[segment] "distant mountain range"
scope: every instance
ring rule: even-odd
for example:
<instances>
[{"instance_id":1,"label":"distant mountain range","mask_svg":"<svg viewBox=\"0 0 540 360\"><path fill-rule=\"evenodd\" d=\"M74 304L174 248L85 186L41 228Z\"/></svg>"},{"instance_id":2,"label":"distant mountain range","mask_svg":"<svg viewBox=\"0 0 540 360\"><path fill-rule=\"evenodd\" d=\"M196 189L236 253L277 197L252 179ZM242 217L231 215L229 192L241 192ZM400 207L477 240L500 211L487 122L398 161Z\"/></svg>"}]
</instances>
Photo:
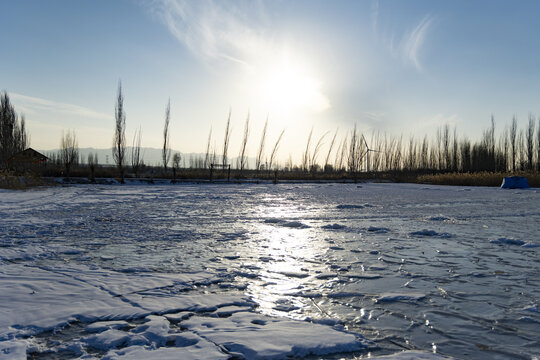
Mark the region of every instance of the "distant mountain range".
<instances>
[{"instance_id":1,"label":"distant mountain range","mask_svg":"<svg viewBox=\"0 0 540 360\"><path fill-rule=\"evenodd\" d=\"M90 153L97 154L99 165L114 165L114 160L112 156L112 148L106 149L84 148L79 148L80 163L87 163L87 158ZM162 149L147 147L141 147L141 155L145 164L148 165L162 165ZM177 152L181 154L181 167L190 167L192 163L198 160L200 161L204 161L205 153L183 153L179 151L171 149L171 163L173 154ZM60 149L54 149L50 150L36 150L50 157L51 154L58 153ZM132 147L126 147L127 163L130 163ZM234 169L236 166L237 156L233 157L229 157L229 162ZM248 158L249 167L254 167L255 163L255 158ZM221 163L221 155L218 155L217 163ZM172 165L170 162L168 166Z\"/></svg>"}]
</instances>

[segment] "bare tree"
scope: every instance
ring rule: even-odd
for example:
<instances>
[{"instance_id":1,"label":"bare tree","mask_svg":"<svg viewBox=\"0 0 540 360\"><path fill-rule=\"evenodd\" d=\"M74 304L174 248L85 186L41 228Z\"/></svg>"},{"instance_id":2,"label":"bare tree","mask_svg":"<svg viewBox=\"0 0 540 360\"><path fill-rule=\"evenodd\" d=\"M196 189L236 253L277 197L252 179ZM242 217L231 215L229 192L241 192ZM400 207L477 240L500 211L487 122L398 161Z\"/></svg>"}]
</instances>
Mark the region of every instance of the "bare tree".
<instances>
[{"instance_id":1,"label":"bare tree","mask_svg":"<svg viewBox=\"0 0 540 360\"><path fill-rule=\"evenodd\" d=\"M517 147L516 141L517 133L517 120L515 115L512 120L512 121L509 134L510 140L510 145L512 153L512 170L514 173L516 169Z\"/></svg>"},{"instance_id":2,"label":"bare tree","mask_svg":"<svg viewBox=\"0 0 540 360\"><path fill-rule=\"evenodd\" d=\"M470 172L471 170L471 145L470 141L466 138L465 138L461 141L460 146L461 170L461 171L466 172Z\"/></svg>"},{"instance_id":3,"label":"bare tree","mask_svg":"<svg viewBox=\"0 0 540 360\"><path fill-rule=\"evenodd\" d=\"M319 139L313 151L310 161L310 169L313 173L314 172L316 171L318 166L316 163L319 152L321 147L322 147L324 138L327 136L328 132L325 132Z\"/></svg>"},{"instance_id":4,"label":"bare tree","mask_svg":"<svg viewBox=\"0 0 540 360\"><path fill-rule=\"evenodd\" d=\"M338 148L337 146L336 152L334 157L333 168L336 172L337 171L341 170L340 166L338 166L340 162L340 157L342 150L343 144L345 139L342 139L339 143Z\"/></svg>"},{"instance_id":5,"label":"bare tree","mask_svg":"<svg viewBox=\"0 0 540 360\"><path fill-rule=\"evenodd\" d=\"M204 168L210 168L210 166L213 162L213 160L211 160L211 153L210 149L211 145L212 129L211 127L209 132L206 149L204 163Z\"/></svg>"},{"instance_id":6,"label":"bare tree","mask_svg":"<svg viewBox=\"0 0 540 360\"><path fill-rule=\"evenodd\" d=\"M266 139L267 128L268 122L268 117L267 117L261 136L261 138L256 158L256 170L257 172L260 170L261 162L262 164L262 159L264 152L265 143Z\"/></svg>"},{"instance_id":7,"label":"bare tree","mask_svg":"<svg viewBox=\"0 0 540 360\"><path fill-rule=\"evenodd\" d=\"M457 172L458 170L458 140L457 131L456 127L454 127L452 145L452 171ZM493 147L493 154L494 152L494 145ZM493 142L494 144L494 140L493 138Z\"/></svg>"},{"instance_id":8,"label":"bare tree","mask_svg":"<svg viewBox=\"0 0 540 360\"><path fill-rule=\"evenodd\" d=\"M7 166L7 160L15 153L25 150L29 144L29 136L26 129L24 116L21 116L19 121L17 121L17 116L14 107L11 105L8 93L4 92L0 94L0 168L3 166Z\"/></svg>"},{"instance_id":9,"label":"bare tree","mask_svg":"<svg viewBox=\"0 0 540 360\"><path fill-rule=\"evenodd\" d=\"M416 145L415 141L414 136L409 137L408 150L406 155L405 166L407 170L413 170L416 166Z\"/></svg>"},{"instance_id":10,"label":"bare tree","mask_svg":"<svg viewBox=\"0 0 540 360\"><path fill-rule=\"evenodd\" d=\"M162 160L165 173L167 172L167 168L170 158L171 153L170 144L169 124L170 122L170 98L169 100L166 109L165 114L165 118L163 136L163 137Z\"/></svg>"},{"instance_id":11,"label":"bare tree","mask_svg":"<svg viewBox=\"0 0 540 360\"><path fill-rule=\"evenodd\" d=\"M285 167L288 171L292 171L293 169L292 153L291 155L290 153L287 161L285 165Z\"/></svg>"},{"instance_id":12,"label":"bare tree","mask_svg":"<svg viewBox=\"0 0 540 360\"><path fill-rule=\"evenodd\" d=\"M268 170L271 170L273 165L274 160L281 141L283 135L285 131L285 129L283 129L274 145L273 149L271 153L268 166Z\"/></svg>"},{"instance_id":13,"label":"bare tree","mask_svg":"<svg viewBox=\"0 0 540 360\"><path fill-rule=\"evenodd\" d=\"M247 145L249 134L249 124L250 116L249 111L248 113L244 127L243 137L240 149L239 156L237 160L237 167L239 170L241 175L243 171L247 164Z\"/></svg>"},{"instance_id":14,"label":"bare tree","mask_svg":"<svg viewBox=\"0 0 540 360\"><path fill-rule=\"evenodd\" d=\"M540 117L538 117L537 136L536 146L537 152L537 170L540 171Z\"/></svg>"},{"instance_id":15,"label":"bare tree","mask_svg":"<svg viewBox=\"0 0 540 360\"><path fill-rule=\"evenodd\" d=\"M381 151L370 151L372 152L370 160L371 167L372 171L379 171L380 169L380 165L382 157L383 157ZM380 135L377 131L377 134L373 134L371 140L370 144L371 143L373 147L373 149L381 149L380 139Z\"/></svg>"},{"instance_id":16,"label":"bare tree","mask_svg":"<svg viewBox=\"0 0 540 360\"><path fill-rule=\"evenodd\" d=\"M495 122L493 114L491 117L491 127L489 131L490 139L490 156L492 164L492 170L497 170L496 168L496 164L495 143Z\"/></svg>"},{"instance_id":17,"label":"bare tree","mask_svg":"<svg viewBox=\"0 0 540 360\"><path fill-rule=\"evenodd\" d=\"M125 131L126 123L125 125L126 116L124 111L123 102L123 98L122 91L121 82L119 82L118 90L117 101L115 109L115 132L113 140L113 158L115 162L118 169L120 175L121 183L124 183L124 169L126 160L125 155L126 150L125 139Z\"/></svg>"},{"instance_id":18,"label":"bare tree","mask_svg":"<svg viewBox=\"0 0 540 360\"><path fill-rule=\"evenodd\" d=\"M141 146L141 138L142 140L141 128L139 127L140 128L136 131L134 135L133 140L131 151L131 163L132 169L134 173L137 178L139 177L139 171L142 165Z\"/></svg>"},{"instance_id":19,"label":"bare tree","mask_svg":"<svg viewBox=\"0 0 540 360\"><path fill-rule=\"evenodd\" d=\"M443 127L442 138L443 149L444 167L445 170L449 170L451 165L450 144L450 131L449 124L445 124Z\"/></svg>"},{"instance_id":20,"label":"bare tree","mask_svg":"<svg viewBox=\"0 0 540 360\"><path fill-rule=\"evenodd\" d=\"M336 129L335 133L331 141L325 161L324 168L324 170L325 172L329 170L330 170L331 166L329 163L330 156L334 146L338 131L338 129Z\"/></svg>"},{"instance_id":21,"label":"bare tree","mask_svg":"<svg viewBox=\"0 0 540 360\"><path fill-rule=\"evenodd\" d=\"M346 156L348 145L347 146L348 138L348 134L346 134L340 145L339 149L336 154L335 165L335 169L341 171L344 169L344 164Z\"/></svg>"},{"instance_id":22,"label":"bare tree","mask_svg":"<svg viewBox=\"0 0 540 360\"><path fill-rule=\"evenodd\" d=\"M231 110L229 110L229 113L228 118L226 124L224 140L223 146L222 159L222 165L224 169L227 166L228 162L228 150L230 139L231 132L230 127L231 114Z\"/></svg>"},{"instance_id":23,"label":"bare tree","mask_svg":"<svg viewBox=\"0 0 540 360\"><path fill-rule=\"evenodd\" d=\"M436 136L436 140L437 158L437 169L442 171L443 167L443 163L442 136L442 132L440 127L437 128Z\"/></svg>"},{"instance_id":24,"label":"bare tree","mask_svg":"<svg viewBox=\"0 0 540 360\"><path fill-rule=\"evenodd\" d=\"M216 164L218 156L217 155L217 147L216 140L214 140L214 143L212 149L212 153L210 159L210 164L212 167L212 164Z\"/></svg>"},{"instance_id":25,"label":"bare tree","mask_svg":"<svg viewBox=\"0 0 540 360\"><path fill-rule=\"evenodd\" d=\"M97 154L89 153L88 156L87 160L89 169L90 169L91 174L90 179L93 182L95 182L95 168L98 162L98 156Z\"/></svg>"},{"instance_id":26,"label":"bare tree","mask_svg":"<svg viewBox=\"0 0 540 360\"><path fill-rule=\"evenodd\" d=\"M173 156L172 161L173 167L172 165L173 171L173 181L176 181L176 175L180 167L181 156L180 153L176 152Z\"/></svg>"},{"instance_id":27,"label":"bare tree","mask_svg":"<svg viewBox=\"0 0 540 360\"><path fill-rule=\"evenodd\" d=\"M527 166L526 161L526 155L525 136L525 132L526 131L522 130L518 132L518 140L517 144L518 148L518 156L519 154L518 163L518 170L522 170L521 171L525 170Z\"/></svg>"},{"instance_id":28,"label":"bare tree","mask_svg":"<svg viewBox=\"0 0 540 360\"><path fill-rule=\"evenodd\" d=\"M536 120L534 116L535 115L529 114L529 119L528 126L526 132L526 142L527 164L527 169L529 170L533 170L534 168L533 155L534 157L534 140L535 124Z\"/></svg>"},{"instance_id":29,"label":"bare tree","mask_svg":"<svg viewBox=\"0 0 540 360\"><path fill-rule=\"evenodd\" d=\"M508 171L509 151L509 133L508 126L505 126L505 127L500 137L499 143L501 144L502 150L501 159L502 159L500 167L502 171Z\"/></svg>"},{"instance_id":30,"label":"bare tree","mask_svg":"<svg viewBox=\"0 0 540 360\"><path fill-rule=\"evenodd\" d=\"M16 121L16 114L13 106L11 105L8 93L4 92L0 94L0 157L1 165L7 166L7 161L10 156L13 155L14 149L14 138L13 134Z\"/></svg>"},{"instance_id":31,"label":"bare tree","mask_svg":"<svg viewBox=\"0 0 540 360\"><path fill-rule=\"evenodd\" d=\"M420 165L421 169L425 170L429 168L430 167L429 160L429 144L427 135L425 135L422 144L420 159Z\"/></svg>"},{"instance_id":32,"label":"bare tree","mask_svg":"<svg viewBox=\"0 0 540 360\"><path fill-rule=\"evenodd\" d=\"M69 130L66 132L62 132L62 136L60 146L60 155L61 161L66 171L66 177L69 178L71 169L73 165L77 162L79 155L78 144L75 132Z\"/></svg>"},{"instance_id":33,"label":"bare tree","mask_svg":"<svg viewBox=\"0 0 540 360\"><path fill-rule=\"evenodd\" d=\"M394 143L395 145L395 150L393 153L391 165L391 170L398 170L401 168L402 164L402 157L403 151L402 144L403 136L400 136L396 142Z\"/></svg>"},{"instance_id":34,"label":"bare tree","mask_svg":"<svg viewBox=\"0 0 540 360\"><path fill-rule=\"evenodd\" d=\"M306 173L309 169L310 152L310 148L313 131L313 126L308 136L305 152L303 153L302 160L302 170Z\"/></svg>"},{"instance_id":35,"label":"bare tree","mask_svg":"<svg viewBox=\"0 0 540 360\"><path fill-rule=\"evenodd\" d=\"M351 137L349 145L348 164L348 171L352 174L356 174L359 168L359 157L358 155L360 150L359 149L360 146L359 141L359 137L357 132L356 123L353 130L351 133Z\"/></svg>"},{"instance_id":36,"label":"bare tree","mask_svg":"<svg viewBox=\"0 0 540 360\"><path fill-rule=\"evenodd\" d=\"M15 121L14 134L13 133L14 139L14 153L22 151L26 149L29 145L29 136L26 129L25 120L25 116L21 114L19 122Z\"/></svg>"}]
</instances>

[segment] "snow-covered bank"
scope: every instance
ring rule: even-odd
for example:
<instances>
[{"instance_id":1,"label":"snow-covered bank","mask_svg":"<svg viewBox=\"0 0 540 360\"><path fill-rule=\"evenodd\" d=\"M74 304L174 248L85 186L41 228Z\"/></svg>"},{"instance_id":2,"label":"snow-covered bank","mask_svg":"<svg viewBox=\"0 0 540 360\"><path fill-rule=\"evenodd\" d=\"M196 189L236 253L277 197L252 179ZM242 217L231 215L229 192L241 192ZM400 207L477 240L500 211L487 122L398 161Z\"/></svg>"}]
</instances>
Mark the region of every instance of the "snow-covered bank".
<instances>
[{"instance_id":1,"label":"snow-covered bank","mask_svg":"<svg viewBox=\"0 0 540 360\"><path fill-rule=\"evenodd\" d=\"M279 358L313 356L348 358L368 355L400 359L453 357L460 358L530 358L540 352L540 339L538 236L540 194L535 189L508 191L496 189L394 184L291 184L276 185L224 184L217 186L184 185L126 186L77 185L19 192L0 189L0 358L46 357L119 359L174 358Z\"/></svg>"}]
</instances>

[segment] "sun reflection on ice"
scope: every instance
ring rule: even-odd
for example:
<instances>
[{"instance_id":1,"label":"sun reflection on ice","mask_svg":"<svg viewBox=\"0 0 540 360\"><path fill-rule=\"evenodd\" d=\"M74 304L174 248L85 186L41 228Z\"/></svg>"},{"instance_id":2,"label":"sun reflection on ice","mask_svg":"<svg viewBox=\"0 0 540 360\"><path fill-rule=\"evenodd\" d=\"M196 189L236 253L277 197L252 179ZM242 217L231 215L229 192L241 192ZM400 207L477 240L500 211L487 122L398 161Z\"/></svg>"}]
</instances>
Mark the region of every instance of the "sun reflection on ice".
<instances>
[{"instance_id":1,"label":"sun reflection on ice","mask_svg":"<svg viewBox=\"0 0 540 360\"><path fill-rule=\"evenodd\" d=\"M281 200L276 204L275 199L271 206L261 206L258 210L261 220L253 231L258 233L259 240L257 248L251 249L258 260L256 265L260 269L258 278L251 281L247 288L247 294L259 304L261 312L270 315L286 316L301 319L307 316L313 304L309 297L304 296L318 291L321 284L315 277L316 272L325 267L320 258L327 251L328 245L320 239L320 234L302 219L314 216L313 210L307 211L290 202Z\"/></svg>"}]
</instances>

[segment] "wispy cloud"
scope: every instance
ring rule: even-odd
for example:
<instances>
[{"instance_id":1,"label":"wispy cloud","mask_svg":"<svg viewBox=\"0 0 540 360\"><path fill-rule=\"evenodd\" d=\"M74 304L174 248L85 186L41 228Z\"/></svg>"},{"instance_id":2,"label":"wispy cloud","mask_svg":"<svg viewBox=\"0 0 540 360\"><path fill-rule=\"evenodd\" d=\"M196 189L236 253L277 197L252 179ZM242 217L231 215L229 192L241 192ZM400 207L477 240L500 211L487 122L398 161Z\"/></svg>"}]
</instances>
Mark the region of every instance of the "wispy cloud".
<instances>
[{"instance_id":1,"label":"wispy cloud","mask_svg":"<svg viewBox=\"0 0 540 360\"><path fill-rule=\"evenodd\" d=\"M402 55L405 60L410 62L415 66L417 70L422 71L422 65L419 58L419 55L425 40L434 20L434 17L430 15L426 15L410 32L406 33L400 45L400 50Z\"/></svg>"},{"instance_id":2,"label":"wispy cloud","mask_svg":"<svg viewBox=\"0 0 540 360\"><path fill-rule=\"evenodd\" d=\"M33 97L15 93L10 93L9 96L16 105L17 109L22 109L22 113L36 113L46 111L78 116L87 118L111 120L113 115L98 112L88 108L76 105L52 101L41 98Z\"/></svg>"},{"instance_id":3,"label":"wispy cloud","mask_svg":"<svg viewBox=\"0 0 540 360\"><path fill-rule=\"evenodd\" d=\"M192 52L206 60L223 59L245 65L250 65L251 57L259 51L264 42L263 35L268 35L264 29L264 8L260 2L246 1L224 1L202 0L196 1L174 0L155 0L150 3L150 9L165 24L172 35Z\"/></svg>"},{"instance_id":4,"label":"wispy cloud","mask_svg":"<svg viewBox=\"0 0 540 360\"><path fill-rule=\"evenodd\" d=\"M239 64L246 72L246 87L250 95L261 93L261 98L267 96L269 91L268 87L276 87L275 79L269 83L268 78L271 74L295 73L278 86L290 88L280 89L281 94L271 94L273 104L277 98L284 100L284 94L291 93L291 87L300 87L302 94L293 94L297 99L303 96L310 105L306 107L315 112L320 112L330 107L330 102L320 88L318 79L309 72L309 66L298 66L295 62L302 63L302 54L293 46L288 46L280 29L275 27L275 21L270 20L275 14L270 11L262 1L242 0L200 0L196 1L178 0L153 0L148 8L167 28L176 39L192 53L211 65L230 64ZM309 92L306 88L306 83L310 83ZM291 35L287 33L287 39L291 41ZM266 87L263 91L259 91L261 87ZM285 102L291 102L288 98Z\"/></svg>"},{"instance_id":5,"label":"wispy cloud","mask_svg":"<svg viewBox=\"0 0 540 360\"><path fill-rule=\"evenodd\" d=\"M372 29L374 33L375 35L377 31L377 25L379 14L379 0L374 0L372 1L371 12L371 19Z\"/></svg>"},{"instance_id":6,"label":"wispy cloud","mask_svg":"<svg viewBox=\"0 0 540 360\"><path fill-rule=\"evenodd\" d=\"M376 123L381 121L386 115L386 113L385 112L377 111L364 111L363 114L363 118L371 123Z\"/></svg>"},{"instance_id":7,"label":"wispy cloud","mask_svg":"<svg viewBox=\"0 0 540 360\"><path fill-rule=\"evenodd\" d=\"M384 46L389 50L393 57L397 58L407 64L412 66L419 71L423 71L423 65L421 61L421 53L425 46L426 40L435 22L436 17L429 14L423 17L418 23L404 31L394 31L388 32L378 28L380 13L379 4L377 0L372 3L372 12L371 16L372 26L374 32L374 36L378 37Z\"/></svg>"}]
</instances>

